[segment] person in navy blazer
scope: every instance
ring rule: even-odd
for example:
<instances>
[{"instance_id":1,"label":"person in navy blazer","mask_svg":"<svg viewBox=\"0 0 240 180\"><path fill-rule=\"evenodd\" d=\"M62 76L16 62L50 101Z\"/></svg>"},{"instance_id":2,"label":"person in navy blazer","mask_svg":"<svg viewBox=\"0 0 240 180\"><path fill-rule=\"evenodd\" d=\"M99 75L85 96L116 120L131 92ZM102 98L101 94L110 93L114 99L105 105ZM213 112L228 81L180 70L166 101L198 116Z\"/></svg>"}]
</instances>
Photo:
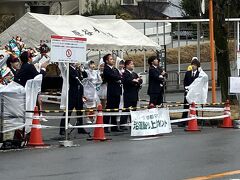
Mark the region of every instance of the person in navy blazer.
<instances>
[{"instance_id":1,"label":"person in navy blazer","mask_svg":"<svg viewBox=\"0 0 240 180\"><path fill-rule=\"evenodd\" d=\"M105 65L103 73L103 78L104 80L107 84L107 102L106 109L112 109L119 108L120 100L120 96L122 93L122 81L121 83L122 78L118 70L114 67L113 68L114 62L113 58L111 54L106 54L103 58ZM104 122L105 124L109 124L111 118L111 124L116 125L117 125L116 116L104 116ZM116 132L120 132L121 130L116 126L115 126L111 128L111 131ZM109 132L108 128L105 128L105 132L108 133L110 133Z\"/></svg>"},{"instance_id":2,"label":"person in navy blazer","mask_svg":"<svg viewBox=\"0 0 240 180\"><path fill-rule=\"evenodd\" d=\"M123 91L124 108L135 107L137 106L137 102L139 99L139 98L138 94L141 87L142 82L143 82L141 78L134 72L133 73L134 65L134 64L132 60L126 60L125 63L125 70L123 74L123 78L122 83L123 81L123 85L124 93ZM128 116L121 116L120 123L121 124L126 124ZM121 127L122 130L127 130L127 128L125 127ZM130 111L128 110L129 111L124 111L126 112Z\"/></svg>"},{"instance_id":3,"label":"person in navy blazer","mask_svg":"<svg viewBox=\"0 0 240 180\"><path fill-rule=\"evenodd\" d=\"M68 116L71 116L72 112L72 111L74 108L79 111L76 112L77 116L81 116L82 114L81 110L83 109L84 88L81 82L82 79L87 77L87 73L84 71L79 71L77 68L77 64L71 63L69 66L69 96L68 109L69 111ZM60 129L59 134L61 135L65 135L65 118L62 118L60 122ZM81 134L89 134L86 130L82 128L78 128L78 133ZM83 125L83 119L78 117L76 125ZM65 116L65 113L62 115Z\"/></svg>"},{"instance_id":4,"label":"person in navy blazer","mask_svg":"<svg viewBox=\"0 0 240 180\"><path fill-rule=\"evenodd\" d=\"M16 74L14 78L14 81L22 85L23 86L25 86L27 81L28 80L32 79L39 74L43 74L44 77L46 74L46 69L47 63L43 63L41 68L40 73L38 72L33 64L31 64L32 57L33 57L29 51L25 51L20 55L20 59L22 64L20 69L19 70Z\"/></svg>"},{"instance_id":5,"label":"person in navy blazer","mask_svg":"<svg viewBox=\"0 0 240 180\"><path fill-rule=\"evenodd\" d=\"M150 104L151 104L155 105L153 106L160 105L163 103L163 99L164 87L166 73L159 65L159 61L156 56L150 56L148 60L148 64L150 65L149 70L149 83L148 90L147 92L150 97Z\"/></svg>"},{"instance_id":6,"label":"person in navy blazer","mask_svg":"<svg viewBox=\"0 0 240 180\"><path fill-rule=\"evenodd\" d=\"M184 109L189 109L189 105L187 105L188 103L186 99L186 96L188 92L188 86L190 86L193 82L195 79L199 77L199 73L198 68L200 67L200 63L197 58L198 57L193 57L191 63L192 70L188 71L186 71L183 83L185 92L184 93ZM188 116L188 112L183 112L182 117L183 118L187 118ZM186 123L187 122L183 122L178 125L181 127L185 127Z\"/></svg>"}]
</instances>

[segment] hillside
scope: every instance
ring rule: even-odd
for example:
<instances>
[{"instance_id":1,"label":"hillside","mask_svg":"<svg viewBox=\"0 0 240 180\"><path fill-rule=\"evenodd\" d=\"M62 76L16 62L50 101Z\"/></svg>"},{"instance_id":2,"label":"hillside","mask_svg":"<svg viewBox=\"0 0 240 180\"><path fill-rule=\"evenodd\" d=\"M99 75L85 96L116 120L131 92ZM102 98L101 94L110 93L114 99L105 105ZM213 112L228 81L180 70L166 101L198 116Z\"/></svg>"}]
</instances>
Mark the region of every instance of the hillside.
<instances>
[{"instance_id":1,"label":"hillside","mask_svg":"<svg viewBox=\"0 0 240 180\"><path fill-rule=\"evenodd\" d=\"M181 63L190 63L193 56L196 56L197 52L197 45L189 45L180 48L181 59ZM136 68L137 67L139 67L143 66L143 61L144 59L143 52L130 52L124 56L124 59L129 59L134 60ZM167 51L167 64L177 64L178 62L178 48L168 48ZM209 43L202 43L200 47L201 49L201 62L206 62L210 61L210 47ZM232 41L229 42L230 61L231 61L235 60L234 49L234 42ZM148 51L146 54L147 59L149 56L156 55L155 52L151 51Z\"/></svg>"}]
</instances>

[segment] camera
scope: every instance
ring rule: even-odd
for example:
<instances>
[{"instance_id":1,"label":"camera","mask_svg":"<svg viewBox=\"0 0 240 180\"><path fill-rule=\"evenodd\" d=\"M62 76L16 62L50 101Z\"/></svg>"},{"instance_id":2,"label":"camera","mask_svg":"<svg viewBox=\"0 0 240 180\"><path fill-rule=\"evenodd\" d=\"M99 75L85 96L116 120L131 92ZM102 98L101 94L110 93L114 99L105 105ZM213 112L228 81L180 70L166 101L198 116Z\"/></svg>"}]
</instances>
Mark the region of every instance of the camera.
<instances>
[{"instance_id":1,"label":"camera","mask_svg":"<svg viewBox=\"0 0 240 180\"><path fill-rule=\"evenodd\" d=\"M41 44L39 50L41 54L45 54L49 52L50 50L50 49L46 44L42 44L42 46Z\"/></svg>"}]
</instances>

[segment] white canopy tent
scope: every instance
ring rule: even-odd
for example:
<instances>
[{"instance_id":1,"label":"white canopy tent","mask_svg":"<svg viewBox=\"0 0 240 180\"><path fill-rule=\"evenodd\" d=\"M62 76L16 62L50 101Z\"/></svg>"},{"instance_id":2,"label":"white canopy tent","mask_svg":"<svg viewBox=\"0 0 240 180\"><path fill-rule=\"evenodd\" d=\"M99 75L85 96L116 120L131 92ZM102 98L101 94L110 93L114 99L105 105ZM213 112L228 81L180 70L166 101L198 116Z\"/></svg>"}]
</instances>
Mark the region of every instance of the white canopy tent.
<instances>
[{"instance_id":1,"label":"white canopy tent","mask_svg":"<svg viewBox=\"0 0 240 180\"><path fill-rule=\"evenodd\" d=\"M82 16L78 15L48 15L32 13L27 13L21 18L1 34L0 37L1 42L5 44L14 36L18 35L22 37L23 40L27 46L39 46L40 41L46 42L50 42L50 36L55 35L75 37L87 37L87 48L91 50L121 50L125 51L130 50L154 50L158 49L158 45L150 39L134 28L123 20L119 19L95 19Z\"/></svg>"}]
</instances>

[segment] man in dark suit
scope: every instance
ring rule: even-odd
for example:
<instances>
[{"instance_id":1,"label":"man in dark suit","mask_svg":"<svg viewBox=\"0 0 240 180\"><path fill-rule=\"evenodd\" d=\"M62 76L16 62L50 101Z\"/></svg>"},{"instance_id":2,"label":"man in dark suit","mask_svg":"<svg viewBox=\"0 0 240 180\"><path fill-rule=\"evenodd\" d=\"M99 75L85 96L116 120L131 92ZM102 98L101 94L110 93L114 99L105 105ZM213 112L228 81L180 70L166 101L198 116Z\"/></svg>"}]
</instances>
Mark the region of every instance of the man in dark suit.
<instances>
[{"instance_id":1,"label":"man in dark suit","mask_svg":"<svg viewBox=\"0 0 240 180\"><path fill-rule=\"evenodd\" d=\"M78 110L82 110L83 108L83 96L84 92L83 90L83 86L81 82L82 79L87 77L87 73L85 71L81 72L79 72L77 68L77 64L70 64L69 71L69 102L68 109L69 111L68 116L71 116L72 110L75 108L77 110L77 116L81 116L82 114L83 113ZM66 134L65 133L65 118L62 118L60 124L60 130L59 134L62 135ZM84 130L86 129L80 128L78 130L79 135L80 134L90 134ZM83 125L83 120L82 118L78 118L77 120L77 124L75 125ZM62 115L65 116L65 113Z\"/></svg>"},{"instance_id":2,"label":"man in dark suit","mask_svg":"<svg viewBox=\"0 0 240 180\"><path fill-rule=\"evenodd\" d=\"M188 71L186 71L183 84L184 86L184 91L185 89L184 96L184 109L189 109L189 105L187 105L188 103L186 99L186 96L188 92L188 86L190 86L197 77L198 79L199 73L198 68L200 67L200 63L197 58L198 57L193 57L191 63L192 70ZM188 112L183 112L182 117L183 118L187 118L188 116ZM178 125L180 127L185 127L186 123L187 122L183 122Z\"/></svg>"},{"instance_id":3,"label":"man in dark suit","mask_svg":"<svg viewBox=\"0 0 240 180\"><path fill-rule=\"evenodd\" d=\"M120 96L122 93L122 86L121 82L122 78L119 72L116 68L113 67L114 63L114 62L113 58L111 54L108 54L103 57L103 60L105 64L103 75L104 80L107 84L107 102L106 109L110 109L119 108L120 100ZM104 116L104 124L109 124L110 119L111 117L111 124L116 125L117 125L116 116ZM111 128L111 131L117 132L121 132L121 130L116 126L115 126ZM108 128L105 128L105 132L108 133L110 133L109 132Z\"/></svg>"},{"instance_id":4,"label":"man in dark suit","mask_svg":"<svg viewBox=\"0 0 240 180\"><path fill-rule=\"evenodd\" d=\"M14 77L14 81L22 85L23 86L25 86L27 81L28 80L32 79L40 73L38 72L33 64L31 64L32 58L32 56L30 52L26 51L20 55L20 59L22 63L21 67ZM46 66L48 65L47 63L43 63L41 69L40 74L43 74L43 77L46 73Z\"/></svg>"},{"instance_id":5,"label":"man in dark suit","mask_svg":"<svg viewBox=\"0 0 240 180\"><path fill-rule=\"evenodd\" d=\"M138 93L142 83L142 79L134 72L133 73L134 65L134 64L132 60L126 60L125 63L125 70L123 74L123 78L122 83L123 81L123 85L124 93L123 91L124 108L135 107L137 106L137 101L139 100ZM128 116L121 116L120 123L121 124L126 124ZM129 130L125 127L121 127L122 130ZM127 112L129 112L129 110L124 111Z\"/></svg>"},{"instance_id":6,"label":"man in dark suit","mask_svg":"<svg viewBox=\"0 0 240 180\"><path fill-rule=\"evenodd\" d=\"M151 104L155 105L153 106L160 105L163 103L164 83L165 83L165 77L166 73L159 65L159 61L156 56L150 56L148 60L148 64L150 65L149 70L149 79L148 94L150 97L150 104Z\"/></svg>"}]
</instances>

